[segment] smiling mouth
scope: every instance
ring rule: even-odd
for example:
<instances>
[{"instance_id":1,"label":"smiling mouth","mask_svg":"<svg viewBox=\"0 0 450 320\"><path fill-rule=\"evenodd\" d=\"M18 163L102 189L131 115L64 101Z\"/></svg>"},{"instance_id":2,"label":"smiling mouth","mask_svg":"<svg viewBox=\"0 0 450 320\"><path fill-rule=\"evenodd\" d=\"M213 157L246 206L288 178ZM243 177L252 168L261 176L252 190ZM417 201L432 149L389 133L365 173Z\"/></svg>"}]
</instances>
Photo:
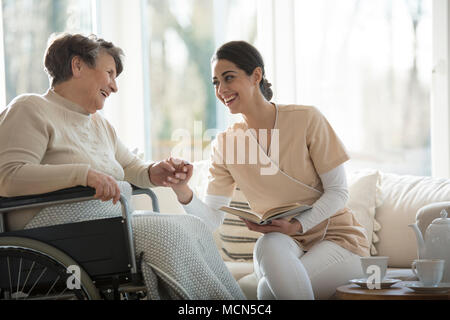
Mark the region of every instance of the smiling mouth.
<instances>
[{"instance_id":1,"label":"smiling mouth","mask_svg":"<svg viewBox=\"0 0 450 320\"><path fill-rule=\"evenodd\" d=\"M100 90L101 94L106 98L110 95L104 90Z\"/></svg>"},{"instance_id":2,"label":"smiling mouth","mask_svg":"<svg viewBox=\"0 0 450 320\"><path fill-rule=\"evenodd\" d=\"M224 103L228 106L232 104L236 99L239 96L236 94L234 95L233 95L229 97L223 99Z\"/></svg>"}]
</instances>

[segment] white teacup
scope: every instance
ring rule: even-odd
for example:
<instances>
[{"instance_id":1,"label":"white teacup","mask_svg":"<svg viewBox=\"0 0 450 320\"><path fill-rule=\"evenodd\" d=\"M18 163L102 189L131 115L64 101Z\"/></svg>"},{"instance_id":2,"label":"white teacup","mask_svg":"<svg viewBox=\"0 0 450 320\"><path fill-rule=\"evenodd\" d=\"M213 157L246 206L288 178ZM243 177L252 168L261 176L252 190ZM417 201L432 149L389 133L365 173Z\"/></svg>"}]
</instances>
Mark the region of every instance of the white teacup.
<instances>
[{"instance_id":1,"label":"white teacup","mask_svg":"<svg viewBox=\"0 0 450 320\"><path fill-rule=\"evenodd\" d=\"M437 259L419 259L414 261L412 264L412 270L420 280L424 286L437 286L441 282L443 274L445 260Z\"/></svg>"},{"instance_id":2,"label":"white teacup","mask_svg":"<svg viewBox=\"0 0 450 320\"><path fill-rule=\"evenodd\" d=\"M388 262L389 257L385 256L373 256L369 257L360 257L362 270L365 278L374 277L375 282L382 282L386 275ZM379 279L378 277L379 274Z\"/></svg>"}]
</instances>

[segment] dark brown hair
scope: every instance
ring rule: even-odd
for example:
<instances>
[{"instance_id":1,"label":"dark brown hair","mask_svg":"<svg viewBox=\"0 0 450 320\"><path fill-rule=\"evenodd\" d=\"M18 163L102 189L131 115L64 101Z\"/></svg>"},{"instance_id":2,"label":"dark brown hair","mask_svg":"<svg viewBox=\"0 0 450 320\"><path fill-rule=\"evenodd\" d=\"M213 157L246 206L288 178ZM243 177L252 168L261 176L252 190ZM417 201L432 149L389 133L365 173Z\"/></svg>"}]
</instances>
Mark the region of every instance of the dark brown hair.
<instances>
[{"instance_id":1,"label":"dark brown hair","mask_svg":"<svg viewBox=\"0 0 450 320\"><path fill-rule=\"evenodd\" d=\"M269 88L272 86L267 80L265 75L264 62L262 57L258 50L252 45L244 41L232 41L222 45L215 53L211 59L211 63L217 60L223 59L234 63L239 68L245 71L248 76L252 75L256 67L260 67L262 70L262 79L259 84L260 90L264 97L269 101L273 98L273 91Z\"/></svg>"},{"instance_id":2,"label":"dark brown hair","mask_svg":"<svg viewBox=\"0 0 450 320\"><path fill-rule=\"evenodd\" d=\"M123 70L123 66L122 59L123 53L122 49L116 47L111 43L99 38L95 35L91 35L87 37L80 34L73 34L64 33L60 34L54 34L50 36L46 52L44 58L44 67L51 81L52 86L68 80L73 76L71 64L73 57L78 56L90 67L95 67L98 55L102 52L106 52L114 58L116 67L117 77Z\"/></svg>"}]
</instances>

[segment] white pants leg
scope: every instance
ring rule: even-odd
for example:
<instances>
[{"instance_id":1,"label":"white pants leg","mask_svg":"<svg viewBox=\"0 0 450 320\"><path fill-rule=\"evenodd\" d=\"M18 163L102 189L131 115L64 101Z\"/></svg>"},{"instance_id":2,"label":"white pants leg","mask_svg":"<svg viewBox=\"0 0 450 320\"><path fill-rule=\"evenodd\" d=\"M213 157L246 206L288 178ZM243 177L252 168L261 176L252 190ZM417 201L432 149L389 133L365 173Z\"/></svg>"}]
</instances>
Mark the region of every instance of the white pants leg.
<instances>
[{"instance_id":1,"label":"white pants leg","mask_svg":"<svg viewBox=\"0 0 450 320\"><path fill-rule=\"evenodd\" d=\"M330 241L322 241L310 249L300 260L307 271L313 288L315 299L329 299L335 294L336 288L342 285L348 284L349 280L357 278L362 278L363 276L359 255L353 253Z\"/></svg>"},{"instance_id":2,"label":"white pants leg","mask_svg":"<svg viewBox=\"0 0 450 320\"><path fill-rule=\"evenodd\" d=\"M282 233L273 232L264 235L258 239L254 249L254 267L258 280L258 290L257 295L259 300L278 299L314 299L312 287L306 271L299 259L304 253L298 246L292 238Z\"/></svg>"},{"instance_id":3,"label":"white pants leg","mask_svg":"<svg viewBox=\"0 0 450 320\"><path fill-rule=\"evenodd\" d=\"M329 299L335 292L336 287L348 283L348 280L362 276L359 256L329 241L323 241L317 244L306 253L302 251L291 237L280 233L268 233L258 239L254 251L254 262L255 272L258 279L258 299Z\"/></svg>"}]
</instances>

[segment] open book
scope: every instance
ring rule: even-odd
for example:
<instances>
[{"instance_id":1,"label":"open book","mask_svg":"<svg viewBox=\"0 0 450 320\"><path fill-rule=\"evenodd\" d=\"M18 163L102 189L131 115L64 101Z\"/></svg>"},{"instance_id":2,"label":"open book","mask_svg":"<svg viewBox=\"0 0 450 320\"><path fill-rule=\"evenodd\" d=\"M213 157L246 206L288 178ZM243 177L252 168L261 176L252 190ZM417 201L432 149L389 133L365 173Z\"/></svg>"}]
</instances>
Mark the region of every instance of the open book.
<instances>
[{"instance_id":1,"label":"open book","mask_svg":"<svg viewBox=\"0 0 450 320\"><path fill-rule=\"evenodd\" d=\"M261 225L267 224L270 220L281 218L294 216L299 214L312 208L312 206L302 204L298 203L293 203L274 208L269 209L262 213L258 213L253 211L235 208L227 206L223 206L218 210L238 216L242 218Z\"/></svg>"}]
</instances>

